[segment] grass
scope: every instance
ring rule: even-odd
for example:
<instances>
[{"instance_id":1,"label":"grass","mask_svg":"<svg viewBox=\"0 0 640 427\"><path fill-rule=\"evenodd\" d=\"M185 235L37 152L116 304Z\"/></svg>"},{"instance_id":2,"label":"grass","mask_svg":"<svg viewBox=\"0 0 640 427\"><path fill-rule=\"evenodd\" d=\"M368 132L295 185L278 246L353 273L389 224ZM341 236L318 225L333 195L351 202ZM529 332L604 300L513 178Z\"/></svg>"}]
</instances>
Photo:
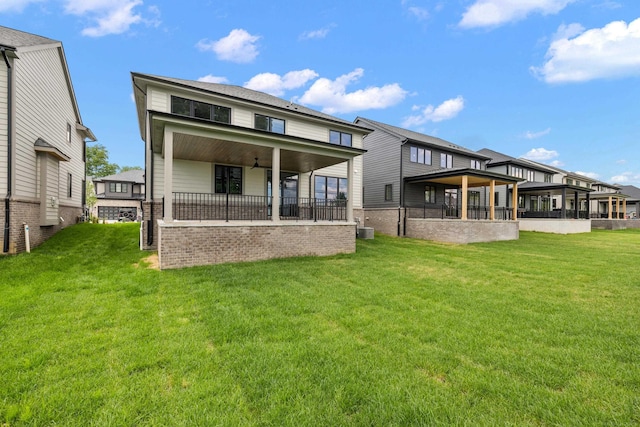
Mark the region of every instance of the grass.
<instances>
[{"instance_id":1,"label":"grass","mask_svg":"<svg viewBox=\"0 0 640 427\"><path fill-rule=\"evenodd\" d=\"M0 426L47 425L84 426L186 426L203 425L240 426L575 425L640 425L640 230L603 231L567 236L522 232L518 241L459 246L380 236L371 241L358 241L357 254L318 258L300 258L159 272L148 268L147 253L138 251L136 225L80 225L67 228L29 254L0 258Z\"/></svg>"}]
</instances>

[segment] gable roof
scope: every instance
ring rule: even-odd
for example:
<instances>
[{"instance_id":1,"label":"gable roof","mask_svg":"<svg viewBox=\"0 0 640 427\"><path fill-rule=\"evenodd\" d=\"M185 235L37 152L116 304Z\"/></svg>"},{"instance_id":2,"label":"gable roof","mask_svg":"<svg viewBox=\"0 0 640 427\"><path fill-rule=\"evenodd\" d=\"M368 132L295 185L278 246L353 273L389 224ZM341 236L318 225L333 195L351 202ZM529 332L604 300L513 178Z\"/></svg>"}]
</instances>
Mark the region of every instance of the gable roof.
<instances>
[{"instance_id":1,"label":"gable roof","mask_svg":"<svg viewBox=\"0 0 640 427\"><path fill-rule=\"evenodd\" d=\"M14 49L22 47L29 47L41 45L60 44L60 42L55 40L29 33L17 30L2 26L0 26L0 45Z\"/></svg>"},{"instance_id":2,"label":"gable roof","mask_svg":"<svg viewBox=\"0 0 640 427\"><path fill-rule=\"evenodd\" d=\"M619 185L619 186L621 193L628 195L631 198L629 199L640 200L640 188L636 187L632 185Z\"/></svg>"},{"instance_id":3,"label":"gable roof","mask_svg":"<svg viewBox=\"0 0 640 427\"><path fill-rule=\"evenodd\" d=\"M303 115L336 123L351 128L356 128L364 133L368 133L372 130L328 114L323 113L269 94L235 85L223 84L181 79L133 72L131 72L135 87L135 79L140 78L162 83L166 83L200 91L232 99L245 101Z\"/></svg>"},{"instance_id":4,"label":"gable roof","mask_svg":"<svg viewBox=\"0 0 640 427\"><path fill-rule=\"evenodd\" d=\"M95 178L93 180L94 182L109 181L130 182L144 184L144 170L133 169L123 172L103 177Z\"/></svg>"},{"instance_id":5,"label":"gable roof","mask_svg":"<svg viewBox=\"0 0 640 427\"><path fill-rule=\"evenodd\" d=\"M530 160L522 158L516 158L487 148L483 148L477 152L487 155L491 158L488 166L495 166L507 164L513 164L537 170L544 172L556 173L556 170L539 163L530 161Z\"/></svg>"},{"instance_id":6,"label":"gable roof","mask_svg":"<svg viewBox=\"0 0 640 427\"><path fill-rule=\"evenodd\" d=\"M357 117L354 122L357 123L361 122L368 127L385 132L399 139L404 143L409 141L438 148L449 151L456 152L480 159L489 159L489 157L485 155L439 138L398 127L379 122L361 117Z\"/></svg>"}]
</instances>

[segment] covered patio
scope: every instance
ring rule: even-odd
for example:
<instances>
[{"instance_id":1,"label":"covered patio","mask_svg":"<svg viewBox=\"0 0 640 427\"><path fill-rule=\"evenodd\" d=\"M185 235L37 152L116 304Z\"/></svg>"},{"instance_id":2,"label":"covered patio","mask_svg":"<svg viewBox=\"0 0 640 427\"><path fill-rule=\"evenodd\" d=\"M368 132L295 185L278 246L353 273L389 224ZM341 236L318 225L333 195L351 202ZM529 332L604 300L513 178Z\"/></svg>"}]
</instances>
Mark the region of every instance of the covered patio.
<instances>
[{"instance_id":1,"label":"covered patio","mask_svg":"<svg viewBox=\"0 0 640 427\"><path fill-rule=\"evenodd\" d=\"M411 186L435 185L445 193L444 203L426 203L422 206L406 205L405 224L405 236L454 243L468 243L518 239L519 232L517 217L518 184L522 179L484 170L467 168L437 170L423 175L404 178L404 192L411 191ZM513 187L511 208L496 208L494 195L497 186L509 185ZM474 201L469 201L470 189L488 189L488 195L477 192L478 197Z\"/></svg>"}]
</instances>

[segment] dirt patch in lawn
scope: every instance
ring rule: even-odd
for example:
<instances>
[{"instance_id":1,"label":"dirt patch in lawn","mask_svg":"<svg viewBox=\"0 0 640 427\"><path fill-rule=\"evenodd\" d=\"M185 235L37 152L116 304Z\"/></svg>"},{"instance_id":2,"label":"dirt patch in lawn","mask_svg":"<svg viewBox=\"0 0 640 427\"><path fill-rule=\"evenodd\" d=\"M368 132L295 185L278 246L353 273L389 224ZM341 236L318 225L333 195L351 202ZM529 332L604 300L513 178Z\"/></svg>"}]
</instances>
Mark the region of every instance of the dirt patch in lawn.
<instances>
[{"instance_id":1,"label":"dirt patch in lawn","mask_svg":"<svg viewBox=\"0 0 640 427\"><path fill-rule=\"evenodd\" d=\"M159 265L158 253L154 253L144 258L138 263L134 264L136 267L141 268L145 268L149 269L160 270Z\"/></svg>"}]
</instances>

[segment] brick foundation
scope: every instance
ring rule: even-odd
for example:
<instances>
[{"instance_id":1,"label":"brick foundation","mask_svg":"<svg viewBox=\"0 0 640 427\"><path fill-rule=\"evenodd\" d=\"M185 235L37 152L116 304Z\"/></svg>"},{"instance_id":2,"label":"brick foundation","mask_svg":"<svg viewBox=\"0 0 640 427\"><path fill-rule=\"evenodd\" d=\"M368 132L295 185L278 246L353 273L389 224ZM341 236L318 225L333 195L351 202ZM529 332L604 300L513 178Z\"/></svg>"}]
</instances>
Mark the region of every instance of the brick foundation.
<instances>
[{"instance_id":1,"label":"brick foundation","mask_svg":"<svg viewBox=\"0 0 640 427\"><path fill-rule=\"evenodd\" d=\"M40 203L30 201L10 200L10 219L9 254L21 253L26 251L24 223L29 226L29 238L31 248L37 247L60 230L70 225L76 224L79 218L82 214L82 209L78 207L59 206L59 216L65 220L60 221L58 225L39 227L40 215ZM4 248L4 202L2 208L2 231L0 234L0 248Z\"/></svg>"},{"instance_id":2,"label":"brick foundation","mask_svg":"<svg viewBox=\"0 0 640 427\"><path fill-rule=\"evenodd\" d=\"M496 221L476 220L464 221L457 219L407 219L407 225L406 236L408 237L443 242L462 244L478 242L487 242L505 240L517 240L519 237L519 221Z\"/></svg>"},{"instance_id":3,"label":"brick foundation","mask_svg":"<svg viewBox=\"0 0 640 427\"><path fill-rule=\"evenodd\" d=\"M405 233L403 229L404 225L405 208L370 208L364 210L364 221L361 225L374 228L375 231L380 233L392 236L401 236ZM398 223L400 220L400 228L398 228Z\"/></svg>"},{"instance_id":4,"label":"brick foundation","mask_svg":"<svg viewBox=\"0 0 640 427\"><path fill-rule=\"evenodd\" d=\"M227 223L183 222L165 223L160 219L158 223L159 259L161 269L167 269L235 262L252 261L300 256L325 256L343 253L355 253L355 223L334 223L298 222L274 224L270 221L248 223L234 222Z\"/></svg>"}]
</instances>

